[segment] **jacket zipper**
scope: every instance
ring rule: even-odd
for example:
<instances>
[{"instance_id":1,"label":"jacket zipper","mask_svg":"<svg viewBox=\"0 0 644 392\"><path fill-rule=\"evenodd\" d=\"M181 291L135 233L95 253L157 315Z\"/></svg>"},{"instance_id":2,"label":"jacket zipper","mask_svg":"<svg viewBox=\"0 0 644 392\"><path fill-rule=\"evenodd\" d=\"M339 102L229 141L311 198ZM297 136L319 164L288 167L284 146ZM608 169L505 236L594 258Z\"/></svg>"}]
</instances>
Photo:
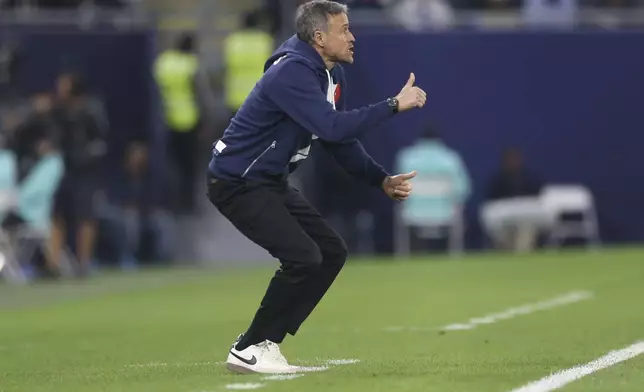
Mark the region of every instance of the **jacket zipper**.
<instances>
[{"instance_id":1,"label":"jacket zipper","mask_svg":"<svg viewBox=\"0 0 644 392\"><path fill-rule=\"evenodd\" d=\"M244 178L250 170L257 162L257 161L269 151L269 149L274 149L276 145L276 141L274 140L271 145L266 148L258 157L253 160L243 173L241 177Z\"/></svg>"}]
</instances>

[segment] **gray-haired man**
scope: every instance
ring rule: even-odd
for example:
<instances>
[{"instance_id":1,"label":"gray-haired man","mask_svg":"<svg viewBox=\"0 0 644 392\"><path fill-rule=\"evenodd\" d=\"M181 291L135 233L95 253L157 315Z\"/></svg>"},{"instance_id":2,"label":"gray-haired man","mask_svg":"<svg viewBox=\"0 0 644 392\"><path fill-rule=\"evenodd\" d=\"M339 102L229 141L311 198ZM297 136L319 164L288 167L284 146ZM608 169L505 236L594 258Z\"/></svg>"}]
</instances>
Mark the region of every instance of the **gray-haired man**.
<instances>
[{"instance_id":1,"label":"gray-haired man","mask_svg":"<svg viewBox=\"0 0 644 392\"><path fill-rule=\"evenodd\" d=\"M297 35L286 41L266 62L264 74L237 113L222 138L215 143L209 169L208 191L211 202L247 237L267 250L280 261L281 267L276 273L247 332L239 336L229 351L226 368L236 372L291 373L301 369L287 363L278 346L288 334L294 335L330 287L346 261L347 251L344 242L326 223L317 211L294 189L288 185L286 178L309 154L312 141L317 140L347 172L371 185L381 188L393 200L403 200L408 197L415 172L391 176L366 153L356 138L399 112L425 105L426 93L414 85L413 74L398 95L356 110L346 111L343 90L347 87L344 72L339 62L353 63L355 37L350 32L346 6L332 1L315 0L299 7L296 19Z\"/></svg>"}]
</instances>

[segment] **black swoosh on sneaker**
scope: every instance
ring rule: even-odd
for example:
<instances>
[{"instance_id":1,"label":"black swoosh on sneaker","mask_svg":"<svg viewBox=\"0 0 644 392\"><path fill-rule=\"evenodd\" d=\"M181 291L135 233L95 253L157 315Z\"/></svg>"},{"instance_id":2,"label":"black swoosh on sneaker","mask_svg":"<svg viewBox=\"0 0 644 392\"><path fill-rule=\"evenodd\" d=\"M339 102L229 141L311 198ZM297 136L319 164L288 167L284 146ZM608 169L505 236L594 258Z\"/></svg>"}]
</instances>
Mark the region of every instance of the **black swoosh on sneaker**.
<instances>
[{"instance_id":1,"label":"black swoosh on sneaker","mask_svg":"<svg viewBox=\"0 0 644 392\"><path fill-rule=\"evenodd\" d=\"M232 352L232 350L229 352L235 357L246 364L251 366L256 364L257 362L257 360L255 356L253 355L251 359L246 359Z\"/></svg>"}]
</instances>

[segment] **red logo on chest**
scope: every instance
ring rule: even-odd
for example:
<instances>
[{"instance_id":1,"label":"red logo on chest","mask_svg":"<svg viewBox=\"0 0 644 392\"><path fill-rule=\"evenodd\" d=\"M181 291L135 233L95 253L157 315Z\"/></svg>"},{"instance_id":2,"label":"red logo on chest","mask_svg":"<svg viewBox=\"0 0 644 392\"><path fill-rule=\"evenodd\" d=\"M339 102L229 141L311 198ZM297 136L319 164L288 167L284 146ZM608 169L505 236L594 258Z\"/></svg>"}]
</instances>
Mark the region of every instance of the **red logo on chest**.
<instances>
[{"instance_id":1,"label":"red logo on chest","mask_svg":"<svg viewBox=\"0 0 644 392\"><path fill-rule=\"evenodd\" d=\"M334 100L336 104L338 103L341 96L341 88L340 84L338 84L335 89L334 96Z\"/></svg>"}]
</instances>

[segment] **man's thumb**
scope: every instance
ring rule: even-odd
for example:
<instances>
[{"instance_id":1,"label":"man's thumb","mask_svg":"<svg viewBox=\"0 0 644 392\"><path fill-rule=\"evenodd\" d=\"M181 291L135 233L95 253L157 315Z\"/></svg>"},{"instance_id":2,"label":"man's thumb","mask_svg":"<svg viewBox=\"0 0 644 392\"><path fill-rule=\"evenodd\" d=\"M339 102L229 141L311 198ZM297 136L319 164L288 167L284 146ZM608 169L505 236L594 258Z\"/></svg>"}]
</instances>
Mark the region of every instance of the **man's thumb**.
<instances>
[{"instance_id":1,"label":"man's thumb","mask_svg":"<svg viewBox=\"0 0 644 392\"><path fill-rule=\"evenodd\" d=\"M415 170L409 173L403 174L401 176L403 180L408 180L414 178L417 174L417 172Z\"/></svg>"},{"instance_id":2,"label":"man's thumb","mask_svg":"<svg viewBox=\"0 0 644 392\"><path fill-rule=\"evenodd\" d=\"M406 85L406 87L413 87L413 86L415 82L415 74L413 73L411 73L408 81Z\"/></svg>"}]
</instances>

